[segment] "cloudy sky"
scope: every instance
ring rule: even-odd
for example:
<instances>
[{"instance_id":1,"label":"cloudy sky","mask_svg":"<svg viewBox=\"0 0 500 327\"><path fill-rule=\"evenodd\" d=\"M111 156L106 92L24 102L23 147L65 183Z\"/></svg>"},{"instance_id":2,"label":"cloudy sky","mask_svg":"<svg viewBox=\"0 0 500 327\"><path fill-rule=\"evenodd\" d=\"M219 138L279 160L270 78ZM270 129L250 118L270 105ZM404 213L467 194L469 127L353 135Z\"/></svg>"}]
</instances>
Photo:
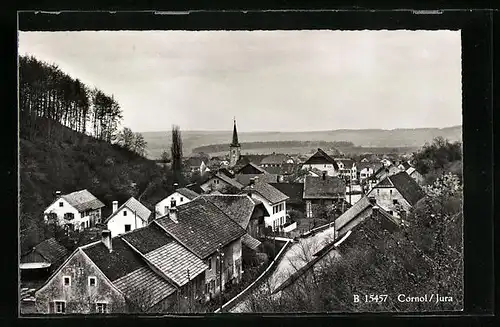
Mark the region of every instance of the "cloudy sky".
<instances>
[{"instance_id":1,"label":"cloudy sky","mask_svg":"<svg viewBox=\"0 0 500 327\"><path fill-rule=\"evenodd\" d=\"M83 32L19 32L19 54L32 54L41 60L56 64L65 72L91 86L96 86L109 95L113 94L123 109L124 119L122 124L139 132L169 130L172 124L179 124L183 130L231 130L234 115L240 131L305 131L338 129L446 127L461 124L461 44L459 31L167 31L87 31Z\"/></svg>"}]
</instances>

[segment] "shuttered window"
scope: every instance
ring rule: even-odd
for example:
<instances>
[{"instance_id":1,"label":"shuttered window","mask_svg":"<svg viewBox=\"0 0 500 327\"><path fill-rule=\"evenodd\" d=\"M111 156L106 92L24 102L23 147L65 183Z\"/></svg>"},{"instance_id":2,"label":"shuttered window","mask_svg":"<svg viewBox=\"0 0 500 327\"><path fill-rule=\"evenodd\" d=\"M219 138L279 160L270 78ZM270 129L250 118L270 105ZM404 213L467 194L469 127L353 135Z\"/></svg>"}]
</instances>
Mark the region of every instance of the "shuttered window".
<instances>
[{"instance_id":1,"label":"shuttered window","mask_svg":"<svg viewBox=\"0 0 500 327\"><path fill-rule=\"evenodd\" d=\"M65 301L54 301L54 308L55 313L64 313L66 312Z\"/></svg>"}]
</instances>

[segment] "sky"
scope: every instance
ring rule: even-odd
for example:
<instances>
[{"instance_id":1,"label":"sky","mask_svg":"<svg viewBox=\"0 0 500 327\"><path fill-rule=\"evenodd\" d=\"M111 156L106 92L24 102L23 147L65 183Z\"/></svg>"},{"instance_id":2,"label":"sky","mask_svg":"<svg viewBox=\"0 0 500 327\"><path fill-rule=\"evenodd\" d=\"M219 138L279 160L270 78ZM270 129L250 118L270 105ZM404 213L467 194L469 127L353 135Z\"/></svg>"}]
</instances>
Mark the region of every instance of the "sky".
<instances>
[{"instance_id":1,"label":"sky","mask_svg":"<svg viewBox=\"0 0 500 327\"><path fill-rule=\"evenodd\" d=\"M138 132L170 130L172 124L178 124L184 130L232 130L233 117L237 117L238 131L315 131L345 129L448 127L462 124L461 65L461 46L460 31L353 31L306 30L302 31L101 31L59 32L19 32L19 55L31 54L40 60L56 64L66 73L91 87L96 86L108 95L113 95L124 111L122 125Z\"/></svg>"}]
</instances>

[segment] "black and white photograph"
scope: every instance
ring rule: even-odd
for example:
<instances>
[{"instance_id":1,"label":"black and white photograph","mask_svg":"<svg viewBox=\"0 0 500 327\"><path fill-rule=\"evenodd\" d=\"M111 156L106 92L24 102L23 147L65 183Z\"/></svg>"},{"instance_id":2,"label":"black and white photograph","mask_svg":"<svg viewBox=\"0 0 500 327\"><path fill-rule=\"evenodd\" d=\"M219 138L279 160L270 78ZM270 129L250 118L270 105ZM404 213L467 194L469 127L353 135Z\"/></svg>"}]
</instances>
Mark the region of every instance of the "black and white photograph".
<instances>
[{"instance_id":1,"label":"black and white photograph","mask_svg":"<svg viewBox=\"0 0 500 327\"><path fill-rule=\"evenodd\" d=\"M460 30L125 30L18 31L19 171L19 306L20 316L225 314L362 313L461 312L464 308L462 105L462 58Z\"/></svg>"}]
</instances>

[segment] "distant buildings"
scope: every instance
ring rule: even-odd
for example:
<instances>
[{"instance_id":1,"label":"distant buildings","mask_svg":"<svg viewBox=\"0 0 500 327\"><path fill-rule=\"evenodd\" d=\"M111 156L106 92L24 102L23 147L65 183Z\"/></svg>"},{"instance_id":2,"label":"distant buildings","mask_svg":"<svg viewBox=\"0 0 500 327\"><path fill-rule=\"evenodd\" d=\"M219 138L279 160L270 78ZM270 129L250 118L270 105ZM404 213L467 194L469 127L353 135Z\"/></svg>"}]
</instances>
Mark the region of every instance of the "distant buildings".
<instances>
[{"instance_id":1,"label":"distant buildings","mask_svg":"<svg viewBox=\"0 0 500 327\"><path fill-rule=\"evenodd\" d=\"M302 164L302 169L316 169L320 171L326 171L328 176L337 176L339 173L339 167L336 161L332 158L326 153L322 150L318 148L317 152L314 154L307 160Z\"/></svg>"}]
</instances>

